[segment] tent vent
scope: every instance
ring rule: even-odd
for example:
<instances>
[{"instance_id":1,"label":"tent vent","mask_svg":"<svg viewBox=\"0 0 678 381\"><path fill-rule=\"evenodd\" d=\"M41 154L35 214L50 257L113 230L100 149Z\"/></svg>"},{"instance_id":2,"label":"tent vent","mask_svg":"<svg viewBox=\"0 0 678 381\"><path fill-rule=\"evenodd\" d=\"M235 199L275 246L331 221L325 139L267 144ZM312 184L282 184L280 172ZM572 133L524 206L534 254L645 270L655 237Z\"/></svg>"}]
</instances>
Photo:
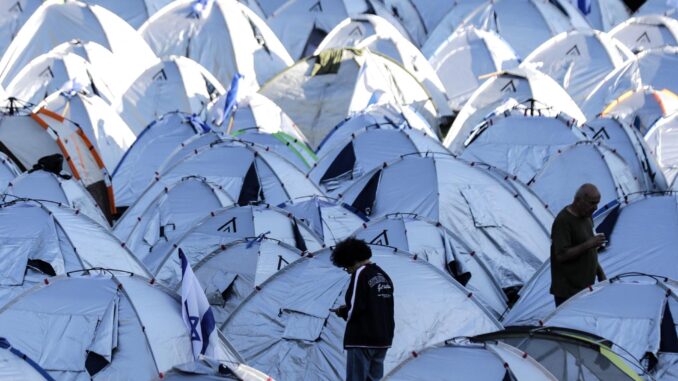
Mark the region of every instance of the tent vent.
<instances>
[{"instance_id":1,"label":"tent vent","mask_svg":"<svg viewBox=\"0 0 678 381\"><path fill-rule=\"evenodd\" d=\"M95 375L110 363L102 356L94 352L88 351L85 363L85 367L87 371L90 376L94 376Z\"/></svg>"},{"instance_id":2,"label":"tent vent","mask_svg":"<svg viewBox=\"0 0 678 381\"><path fill-rule=\"evenodd\" d=\"M360 193L352 203L352 207L353 207L368 217L372 214L378 186L381 174L381 170L377 170L372 176L366 185Z\"/></svg>"},{"instance_id":3,"label":"tent vent","mask_svg":"<svg viewBox=\"0 0 678 381\"><path fill-rule=\"evenodd\" d=\"M260 201L260 196L261 188L259 180L257 175L255 166L254 161L248 170L243 182L240 194L238 200L238 205L242 206L246 206L252 202Z\"/></svg>"},{"instance_id":4,"label":"tent vent","mask_svg":"<svg viewBox=\"0 0 678 381\"><path fill-rule=\"evenodd\" d=\"M659 351L662 352L678 353L678 336L676 332L676 325L674 320L672 314L670 306L668 302L665 303L663 318L662 316L661 326L660 345Z\"/></svg>"}]
</instances>

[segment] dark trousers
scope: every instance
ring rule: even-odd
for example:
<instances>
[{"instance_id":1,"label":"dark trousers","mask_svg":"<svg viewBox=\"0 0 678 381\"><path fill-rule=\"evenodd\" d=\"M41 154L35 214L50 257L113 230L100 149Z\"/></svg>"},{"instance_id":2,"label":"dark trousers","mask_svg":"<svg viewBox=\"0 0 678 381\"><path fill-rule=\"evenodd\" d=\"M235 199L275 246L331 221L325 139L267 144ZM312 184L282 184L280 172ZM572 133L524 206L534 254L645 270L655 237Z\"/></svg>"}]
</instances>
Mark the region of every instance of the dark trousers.
<instances>
[{"instance_id":1,"label":"dark trousers","mask_svg":"<svg viewBox=\"0 0 678 381\"><path fill-rule=\"evenodd\" d=\"M379 381L383 376L383 364L387 349L383 348L347 348L347 358L346 381Z\"/></svg>"},{"instance_id":2,"label":"dark trousers","mask_svg":"<svg viewBox=\"0 0 678 381\"><path fill-rule=\"evenodd\" d=\"M555 304L557 308L559 306L567 300L570 299L566 297L562 297L554 296Z\"/></svg>"}]
</instances>

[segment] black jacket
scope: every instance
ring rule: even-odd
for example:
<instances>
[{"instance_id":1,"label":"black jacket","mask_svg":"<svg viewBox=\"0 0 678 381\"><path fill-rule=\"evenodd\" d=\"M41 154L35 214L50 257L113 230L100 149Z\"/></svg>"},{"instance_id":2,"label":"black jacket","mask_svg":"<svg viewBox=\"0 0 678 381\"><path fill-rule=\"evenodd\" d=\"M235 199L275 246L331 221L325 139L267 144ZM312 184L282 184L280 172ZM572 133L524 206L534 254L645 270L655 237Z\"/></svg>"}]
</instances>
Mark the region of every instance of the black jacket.
<instances>
[{"instance_id":1,"label":"black jacket","mask_svg":"<svg viewBox=\"0 0 678 381\"><path fill-rule=\"evenodd\" d=\"M344 348L355 347L382 348L389 348L392 343L394 332L394 315L393 284L389 276L376 264L369 263L356 270L351 276L351 281L345 296L345 307L337 313L347 321L344 337Z\"/></svg>"}]
</instances>

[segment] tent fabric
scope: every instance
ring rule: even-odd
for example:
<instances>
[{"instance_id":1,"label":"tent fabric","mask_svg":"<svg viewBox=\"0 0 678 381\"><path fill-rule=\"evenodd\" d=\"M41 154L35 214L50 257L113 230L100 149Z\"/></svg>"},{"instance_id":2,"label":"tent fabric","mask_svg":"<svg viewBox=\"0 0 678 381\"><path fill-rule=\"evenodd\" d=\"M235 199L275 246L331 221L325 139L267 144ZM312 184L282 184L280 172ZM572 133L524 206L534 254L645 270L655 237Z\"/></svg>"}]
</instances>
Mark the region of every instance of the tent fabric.
<instances>
[{"instance_id":1,"label":"tent fabric","mask_svg":"<svg viewBox=\"0 0 678 381\"><path fill-rule=\"evenodd\" d=\"M612 210L616 210L618 215L611 231L607 230L608 244L607 249L599 254L599 261L608 278L627 272L639 272L664 276L674 279L677 277L672 248L677 244L674 232L677 228L678 220L678 208L675 195L649 196L632 202L620 201L619 207L610 208L608 213L602 213L594 219L594 226L600 226ZM550 266L548 261L534 276L521 292L520 298L503 320L505 325L516 325L535 324L555 309L552 295L548 293L550 282ZM637 253L644 253L640 257Z\"/></svg>"},{"instance_id":2,"label":"tent fabric","mask_svg":"<svg viewBox=\"0 0 678 381\"><path fill-rule=\"evenodd\" d=\"M449 105L454 111L459 111L474 92L484 82L483 77L488 74L513 68L519 65L519 60L511 46L494 32L477 29L473 25L457 30L428 54L429 60L443 84L449 98Z\"/></svg>"},{"instance_id":3,"label":"tent fabric","mask_svg":"<svg viewBox=\"0 0 678 381\"><path fill-rule=\"evenodd\" d=\"M636 16L658 14L670 16L676 18L677 14L678 6L670 0L648 0L633 14Z\"/></svg>"},{"instance_id":4,"label":"tent fabric","mask_svg":"<svg viewBox=\"0 0 678 381\"><path fill-rule=\"evenodd\" d=\"M172 0L140 0L126 1L124 4L117 0L86 0L83 2L90 4L95 4L105 8L114 13L127 22L132 28L137 29L151 16L168 4L172 2Z\"/></svg>"},{"instance_id":5,"label":"tent fabric","mask_svg":"<svg viewBox=\"0 0 678 381\"><path fill-rule=\"evenodd\" d=\"M647 376L639 363L630 359L624 354L616 354L610 347L611 343L605 339L580 331L555 327L509 327L505 330L481 335L472 338L472 342L488 343L503 342L516 348L535 359L554 376L559 380L590 380L595 381L612 380L641 381Z\"/></svg>"},{"instance_id":6,"label":"tent fabric","mask_svg":"<svg viewBox=\"0 0 678 381\"><path fill-rule=\"evenodd\" d=\"M385 167L368 172L345 191L341 200L373 218L393 213L413 213L430 220L436 221L457 234L482 258L503 289L509 288L524 284L547 257L549 242L547 228L530 212L513 192L493 176L482 170L475 169L471 163L446 155L431 155L424 157L410 155L389 163Z\"/></svg>"},{"instance_id":7,"label":"tent fabric","mask_svg":"<svg viewBox=\"0 0 678 381\"><path fill-rule=\"evenodd\" d=\"M306 58L287 69L262 86L260 92L280 106L297 124L309 141L311 147L315 149L334 126L355 112L359 112L378 101L388 101L400 106L411 105L414 110L422 115L431 126L438 129L442 115L438 106L416 78L395 61L378 53L366 50L344 49L341 51L341 61L337 72L319 75L312 75L313 68L324 53Z\"/></svg>"},{"instance_id":8,"label":"tent fabric","mask_svg":"<svg viewBox=\"0 0 678 381\"><path fill-rule=\"evenodd\" d=\"M678 93L678 86L673 79L677 75L678 67L678 47L662 47L641 52L633 59L629 60L622 66L613 71L594 88L582 105L582 110L588 119L593 118L603 111L605 107L630 90L640 89L644 86L650 86L655 89L666 89L674 93Z\"/></svg>"},{"instance_id":9,"label":"tent fabric","mask_svg":"<svg viewBox=\"0 0 678 381\"><path fill-rule=\"evenodd\" d=\"M0 239L3 243L0 255L0 260L3 264L0 285L0 305L4 305L19 293L43 281L47 276L62 275L68 272L91 268L109 267L144 276L149 274L145 268L105 227L76 210L50 202L38 202L25 200L3 203L0 207Z\"/></svg>"},{"instance_id":10,"label":"tent fabric","mask_svg":"<svg viewBox=\"0 0 678 381\"><path fill-rule=\"evenodd\" d=\"M378 103L369 106L362 111L353 114L337 124L325 137L320 143L316 151L319 157L324 155L338 145L350 138L355 132L360 131L367 127L377 126L381 128L406 129L412 129L420 131L424 134L438 140L439 135L437 128L433 128L419 115L408 107L401 108L389 103Z\"/></svg>"},{"instance_id":11,"label":"tent fabric","mask_svg":"<svg viewBox=\"0 0 678 381\"><path fill-rule=\"evenodd\" d=\"M657 151L656 146L651 146L649 137L647 142L636 128L621 122L615 118L598 118L588 121L582 128L590 139L600 143L612 149L621 156L626 163L644 191L662 191L668 189L668 183L659 160L654 156Z\"/></svg>"},{"instance_id":12,"label":"tent fabric","mask_svg":"<svg viewBox=\"0 0 678 381\"><path fill-rule=\"evenodd\" d=\"M128 213L123 214L114 227L113 233L124 242L127 248L139 257L143 257L149 250L163 240L172 241L180 237L196 223L214 211L223 207L235 205L235 201L219 186L196 176L187 176L167 186L166 190L153 199L148 198L131 206Z\"/></svg>"},{"instance_id":13,"label":"tent fabric","mask_svg":"<svg viewBox=\"0 0 678 381\"><path fill-rule=\"evenodd\" d=\"M113 171L113 178L112 183L118 205L128 206L133 204L151 182L153 177L167 157L186 140L204 131L209 129L203 122L189 114L178 112L170 112L158 118L138 133L137 139L125 153Z\"/></svg>"},{"instance_id":14,"label":"tent fabric","mask_svg":"<svg viewBox=\"0 0 678 381\"><path fill-rule=\"evenodd\" d=\"M326 144L323 148L324 153L319 157L318 161L308 173L308 177L317 184L327 195L334 196L341 193L364 174L386 163L405 155L413 154L448 153L447 149L437 140L428 136L426 132L414 129L403 128L397 129L387 127L383 129L379 125L371 126L352 132L351 136L340 143L335 144L332 149L325 149Z\"/></svg>"},{"instance_id":15,"label":"tent fabric","mask_svg":"<svg viewBox=\"0 0 678 381\"><path fill-rule=\"evenodd\" d=\"M559 211L570 203L579 186L585 183L595 183L601 195L601 206L620 198L629 197L642 191L641 186L621 156L607 147L590 142L583 141L564 148L549 157L541 168L526 184L553 210Z\"/></svg>"},{"instance_id":16,"label":"tent fabric","mask_svg":"<svg viewBox=\"0 0 678 381\"><path fill-rule=\"evenodd\" d=\"M0 121L0 139L3 144L2 151L14 160L21 170L31 169L41 157L54 154L62 154L65 160L63 170L82 182L97 202L103 211L108 214L115 212L115 204L112 190L110 186L110 177L97 151L93 146L84 131L74 123L53 112L41 107L32 112L24 108L19 109L17 104L10 99L6 104L8 112L3 115Z\"/></svg>"},{"instance_id":17,"label":"tent fabric","mask_svg":"<svg viewBox=\"0 0 678 381\"><path fill-rule=\"evenodd\" d=\"M1 331L3 336L22 347L23 352L32 358L54 378L61 380L87 380L126 379L151 380L173 367L193 360L190 342L190 335L184 324L181 313L181 304L178 295L142 276L132 276L103 270L87 275L75 274L53 278L20 295L9 304L0 310ZM216 345L216 358L234 367L243 360L221 336ZM92 358L100 358L100 366L93 366Z\"/></svg>"},{"instance_id":18,"label":"tent fabric","mask_svg":"<svg viewBox=\"0 0 678 381\"><path fill-rule=\"evenodd\" d=\"M382 3L362 0L344 0L340 1L314 0L270 1L245 0L241 2L246 4L265 21L287 49L294 60L298 60L313 53L332 29L348 17L358 16L365 13L374 14L386 19L404 35L410 36L408 32L397 18L387 9L387 5Z\"/></svg>"},{"instance_id":19,"label":"tent fabric","mask_svg":"<svg viewBox=\"0 0 678 381\"><path fill-rule=\"evenodd\" d=\"M575 31L564 32L551 38L538 47L524 59L522 65L532 65L558 82L568 93L577 104L581 104L594 87L612 71L621 66L627 60L633 57L633 53L617 40L602 32L593 30L573 30Z\"/></svg>"},{"instance_id":20,"label":"tent fabric","mask_svg":"<svg viewBox=\"0 0 678 381\"><path fill-rule=\"evenodd\" d=\"M218 247L212 252L188 253L188 259L205 293L214 313L217 326L221 325L247 296L256 291L258 287L270 277L293 262L302 258L303 254L299 249L274 239L253 237L227 243Z\"/></svg>"},{"instance_id":21,"label":"tent fabric","mask_svg":"<svg viewBox=\"0 0 678 381\"><path fill-rule=\"evenodd\" d=\"M549 157L568 146L587 139L574 120L563 113L553 117L539 115L539 109L517 107L487 119L476 127L462 144L464 148L460 157L471 162L482 162L499 168L516 177L524 183L528 183L543 167ZM459 146L458 142L453 140L452 145Z\"/></svg>"},{"instance_id":22,"label":"tent fabric","mask_svg":"<svg viewBox=\"0 0 678 381\"><path fill-rule=\"evenodd\" d=\"M0 338L0 363L3 365L0 368L0 376L4 379L20 381L55 381L52 377L33 360L28 357L18 349L14 347L4 338Z\"/></svg>"},{"instance_id":23,"label":"tent fabric","mask_svg":"<svg viewBox=\"0 0 678 381\"><path fill-rule=\"evenodd\" d=\"M495 73L478 88L459 112L447 135L443 144L454 153L460 153L462 143L474 128L499 107L507 103L536 103L548 109L549 114L554 116L561 112L575 119L579 122L583 122L587 119L577 105L567 93L557 82L546 75L531 67L522 67Z\"/></svg>"},{"instance_id":24,"label":"tent fabric","mask_svg":"<svg viewBox=\"0 0 678 381\"><path fill-rule=\"evenodd\" d=\"M454 21L443 21L430 34L426 43L430 46L437 46L459 27L463 26L472 25L480 29L490 30L496 32L512 46L520 57L525 57L538 46L550 37L572 29L587 29L591 27L580 12L568 1L551 1L547 2L536 0L501 0L499 1L485 1L480 4L472 11L465 11L465 16L456 25ZM457 13L450 16L454 19L461 13Z\"/></svg>"},{"instance_id":25,"label":"tent fabric","mask_svg":"<svg viewBox=\"0 0 678 381\"><path fill-rule=\"evenodd\" d=\"M268 381L272 379L269 376L253 368L241 363L231 369L214 360L204 358L199 361L183 364L173 367L171 371L165 373L157 380L182 381L214 381L223 380L260 381Z\"/></svg>"},{"instance_id":26,"label":"tent fabric","mask_svg":"<svg viewBox=\"0 0 678 381\"><path fill-rule=\"evenodd\" d=\"M395 213L369 221L355 231L353 235L371 244L392 247L398 251L404 251L415 255L419 258L427 261L438 269L448 273L469 290L478 296L480 302L487 307L495 316L499 316L506 310L508 301L499 284L480 255L473 251L459 236L440 224L412 214L399 214Z\"/></svg>"},{"instance_id":27,"label":"tent fabric","mask_svg":"<svg viewBox=\"0 0 678 381\"><path fill-rule=\"evenodd\" d=\"M113 52L117 57L118 62L124 62L126 70L119 72L120 76L118 79L123 87L129 84L144 69L156 60L154 53L135 30L114 14L104 8L75 1L64 2L55 0L51 0L43 3L26 22L7 49L0 62L0 81L4 87L35 57L48 52L61 43L76 39L98 43Z\"/></svg>"},{"instance_id":28,"label":"tent fabric","mask_svg":"<svg viewBox=\"0 0 678 381\"><path fill-rule=\"evenodd\" d=\"M431 65L417 47L413 44L387 20L376 15L364 14L347 18L335 27L323 40L316 50L314 54L318 54L324 50L348 47L360 49L368 49L385 55L396 61L414 76L427 90L442 113L448 115L451 111L447 108L448 100L442 83Z\"/></svg>"},{"instance_id":29,"label":"tent fabric","mask_svg":"<svg viewBox=\"0 0 678 381\"><path fill-rule=\"evenodd\" d=\"M52 173L42 170L32 171L18 176L10 182L2 197L4 202L10 202L18 198L21 198L50 201L78 210L85 215L103 226L108 227L109 225L104 213L96 202L81 183L73 179L64 179Z\"/></svg>"},{"instance_id":30,"label":"tent fabric","mask_svg":"<svg viewBox=\"0 0 678 381\"><path fill-rule=\"evenodd\" d=\"M43 0L20 0L22 1L17 1L12 4L8 3L9 6L0 19L0 55L3 55L13 39L14 39L18 32L31 15L36 11L43 2Z\"/></svg>"},{"instance_id":31,"label":"tent fabric","mask_svg":"<svg viewBox=\"0 0 678 381\"><path fill-rule=\"evenodd\" d=\"M244 143L255 144L276 153L288 161L301 171L306 172L316 164L318 159L314 152L303 142L294 137L283 132L269 133L260 132L257 128L249 130L243 129L236 132L233 139Z\"/></svg>"},{"instance_id":32,"label":"tent fabric","mask_svg":"<svg viewBox=\"0 0 678 381\"><path fill-rule=\"evenodd\" d=\"M189 58L176 56L170 56L145 70L124 93L114 106L126 123L135 131L139 132L150 123L166 113L179 111L191 114L201 115L206 112L208 104L219 96L225 94L225 90L219 81L202 66Z\"/></svg>"},{"instance_id":33,"label":"tent fabric","mask_svg":"<svg viewBox=\"0 0 678 381\"><path fill-rule=\"evenodd\" d=\"M628 19L608 32L611 37L620 41L635 53L651 49L678 45L678 20L673 18L654 14L655 15L638 16Z\"/></svg>"},{"instance_id":34,"label":"tent fabric","mask_svg":"<svg viewBox=\"0 0 678 381\"><path fill-rule=\"evenodd\" d=\"M383 378L386 380L398 380L407 381L421 379L435 379L440 380L449 379L452 374L457 378L482 381L513 380L517 381L526 380L558 380L533 358L525 355L522 351L501 342L492 343L488 342L482 344L472 343L467 339L457 339L447 341L415 353Z\"/></svg>"},{"instance_id":35,"label":"tent fabric","mask_svg":"<svg viewBox=\"0 0 678 381\"><path fill-rule=\"evenodd\" d=\"M649 130L645 136L645 140L651 153L656 159L659 166L666 177L668 184L674 183L678 169L678 157L674 151L676 135L678 124L678 112L664 117L658 120Z\"/></svg>"},{"instance_id":36,"label":"tent fabric","mask_svg":"<svg viewBox=\"0 0 678 381\"><path fill-rule=\"evenodd\" d=\"M299 379L340 380L344 378L345 366L342 341L345 322L328 310L343 303L344 294L349 278L344 272L331 264L329 248L289 265L261 285L259 291L250 295L221 327L228 340L240 351L249 364L277 379ZM387 272L394 283L395 325L396 329L393 345L387 353L384 371L388 372L412 352L441 341L445 337L468 335L489 331L500 326L476 300L474 296L451 278L423 260L380 246L371 246L372 260Z\"/></svg>"},{"instance_id":37,"label":"tent fabric","mask_svg":"<svg viewBox=\"0 0 678 381\"><path fill-rule=\"evenodd\" d=\"M99 74L99 70L81 56L64 50L62 44L47 53L39 56L28 63L8 84L6 88L8 94L28 103L37 104L53 93L59 91L63 88L74 88L99 96L110 104L118 94L108 85L107 78Z\"/></svg>"},{"instance_id":38,"label":"tent fabric","mask_svg":"<svg viewBox=\"0 0 678 381\"><path fill-rule=\"evenodd\" d=\"M581 11L591 26L591 28L605 32L609 31L614 27L629 18L630 14L629 10L623 0L594 0L583 3L584 7L587 7L585 11ZM580 6L578 0L569 0L574 5Z\"/></svg>"},{"instance_id":39,"label":"tent fabric","mask_svg":"<svg viewBox=\"0 0 678 381\"><path fill-rule=\"evenodd\" d=\"M250 131L255 128L258 132L273 134L281 132L292 137L302 143L307 144L307 139L294 122L278 105L263 95L239 89L236 96L236 102L234 108L225 112L226 103L228 98L228 94L219 97L208 105L207 120L213 129L235 135L241 131Z\"/></svg>"},{"instance_id":40,"label":"tent fabric","mask_svg":"<svg viewBox=\"0 0 678 381\"><path fill-rule=\"evenodd\" d=\"M180 247L186 254L188 259L194 263L218 251L223 250L223 246L238 240L253 238L272 238L300 251L317 251L325 246L321 238L304 223L293 217L290 213L266 204L261 205L238 206L216 209L197 222L183 234L170 241L160 241L146 253L137 253L157 279L173 287L181 282L181 267L177 252Z\"/></svg>"},{"instance_id":41,"label":"tent fabric","mask_svg":"<svg viewBox=\"0 0 678 381\"><path fill-rule=\"evenodd\" d=\"M19 175L21 171L13 161L4 153L0 151L0 192L3 193L11 181Z\"/></svg>"},{"instance_id":42,"label":"tent fabric","mask_svg":"<svg viewBox=\"0 0 678 381\"><path fill-rule=\"evenodd\" d=\"M223 84L229 83L236 73L240 73L250 85L257 87L293 63L285 48L264 21L242 4L232 0L217 0L202 2L198 0L173 1L149 18L139 29L139 33L159 57L167 57L173 55L184 56L192 59L203 66Z\"/></svg>"},{"instance_id":43,"label":"tent fabric","mask_svg":"<svg viewBox=\"0 0 678 381\"><path fill-rule=\"evenodd\" d=\"M625 93L605 107L605 109L601 112L601 116L610 116L618 118L624 124L633 126L643 135L647 134L648 130L661 118L678 111L678 95L667 89L659 90L646 86L636 90L630 91Z\"/></svg>"},{"instance_id":44,"label":"tent fabric","mask_svg":"<svg viewBox=\"0 0 678 381\"><path fill-rule=\"evenodd\" d=\"M288 211L296 218L305 223L321 238L326 245L331 246L348 237L368 220L366 217L358 213L352 208L333 199L321 196L314 196L305 198L295 199L278 206Z\"/></svg>"},{"instance_id":45,"label":"tent fabric","mask_svg":"<svg viewBox=\"0 0 678 381\"><path fill-rule=\"evenodd\" d=\"M96 94L79 91L65 91L50 95L38 106L51 111L77 124L95 146L105 166L109 172L113 171L127 151L136 140L136 135L132 130L115 111L112 107Z\"/></svg>"},{"instance_id":46,"label":"tent fabric","mask_svg":"<svg viewBox=\"0 0 678 381\"><path fill-rule=\"evenodd\" d=\"M675 282L664 278L645 276L634 276L626 277L622 275L596 285L581 292L561 305L558 309L544 319L545 324L581 330L609 339L613 344L612 348L618 353L626 353L635 359L645 361L650 356L656 356L661 362L660 352L674 353L678 347L678 342L675 323L663 324L667 316L675 315L678 308L678 299L675 293L678 286ZM650 373L655 367L644 365Z\"/></svg>"}]
</instances>

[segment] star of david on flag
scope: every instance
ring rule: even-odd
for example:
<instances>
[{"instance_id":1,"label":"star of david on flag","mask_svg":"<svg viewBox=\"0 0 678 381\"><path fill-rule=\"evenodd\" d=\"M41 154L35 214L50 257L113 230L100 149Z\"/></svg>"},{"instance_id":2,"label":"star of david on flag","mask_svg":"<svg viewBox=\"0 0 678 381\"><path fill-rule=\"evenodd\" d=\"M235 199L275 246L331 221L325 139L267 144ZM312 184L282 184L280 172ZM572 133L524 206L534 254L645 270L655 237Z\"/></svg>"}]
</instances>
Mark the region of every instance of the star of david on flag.
<instances>
[{"instance_id":1,"label":"star of david on flag","mask_svg":"<svg viewBox=\"0 0 678 381\"><path fill-rule=\"evenodd\" d=\"M181 261L182 277L181 288L182 316L185 324L189 331L194 357L197 361L201 355L212 358L215 354L216 339L215 321L213 313L202 288L197 278L193 272L183 251L179 248L178 253Z\"/></svg>"}]
</instances>

